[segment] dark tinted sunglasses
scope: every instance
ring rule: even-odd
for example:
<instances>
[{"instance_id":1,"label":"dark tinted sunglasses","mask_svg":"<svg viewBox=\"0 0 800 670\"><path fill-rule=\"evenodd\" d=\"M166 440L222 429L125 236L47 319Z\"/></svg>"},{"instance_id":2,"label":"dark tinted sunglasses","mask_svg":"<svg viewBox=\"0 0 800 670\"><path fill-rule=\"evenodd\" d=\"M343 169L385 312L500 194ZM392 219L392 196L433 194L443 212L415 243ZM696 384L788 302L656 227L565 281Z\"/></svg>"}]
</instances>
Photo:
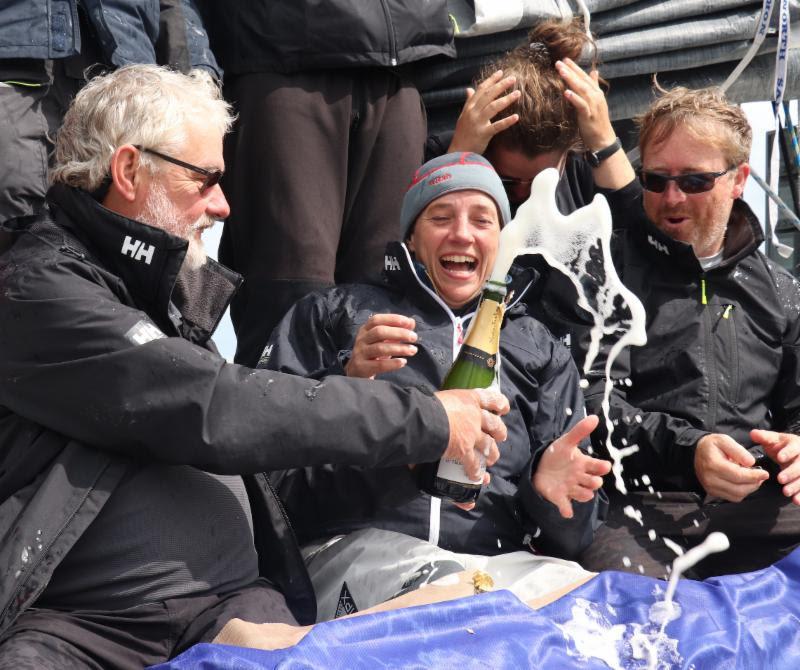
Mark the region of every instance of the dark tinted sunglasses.
<instances>
[{"instance_id":1,"label":"dark tinted sunglasses","mask_svg":"<svg viewBox=\"0 0 800 670\"><path fill-rule=\"evenodd\" d=\"M710 191L714 186L717 179L735 168L731 167L723 171L717 172L694 173L671 176L660 174L655 172L641 171L638 176L643 189L657 193L663 193L667 187L668 182L674 181L679 189L686 194L697 194Z\"/></svg>"},{"instance_id":2,"label":"dark tinted sunglasses","mask_svg":"<svg viewBox=\"0 0 800 670\"><path fill-rule=\"evenodd\" d=\"M525 179L506 177L501 176L500 179L505 189L513 188L518 186L525 185L529 185L533 183L533 179Z\"/></svg>"},{"instance_id":3,"label":"dark tinted sunglasses","mask_svg":"<svg viewBox=\"0 0 800 670\"><path fill-rule=\"evenodd\" d=\"M205 178L200 187L200 192L204 193L209 189L219 183L223 175L223 171L218 169L210 170L199 167L154 150L137 145L133 145L140 151L152 154L166 161L187 169L204 176Z\"/></svg>"}]
</instances>

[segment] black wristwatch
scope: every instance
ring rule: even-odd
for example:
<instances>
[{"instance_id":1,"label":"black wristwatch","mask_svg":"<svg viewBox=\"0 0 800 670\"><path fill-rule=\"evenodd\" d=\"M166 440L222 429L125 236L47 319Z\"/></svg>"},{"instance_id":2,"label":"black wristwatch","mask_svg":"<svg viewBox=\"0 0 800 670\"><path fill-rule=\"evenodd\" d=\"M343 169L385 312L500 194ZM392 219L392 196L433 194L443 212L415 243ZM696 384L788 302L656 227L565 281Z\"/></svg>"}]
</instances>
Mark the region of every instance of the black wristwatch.
<instances>
[{"instance_id":1,"label":"black wristwatch","mask_svg":"<svg viewBox=\"0 0 800 670\"><path fill-rule=\"evenodd\" d=\"M617 137L611 145L597 151L587 151L583 154L586 160L593 168L599 167L601 163L622 148L621 140Z\"/></svg>"}]
</instances>

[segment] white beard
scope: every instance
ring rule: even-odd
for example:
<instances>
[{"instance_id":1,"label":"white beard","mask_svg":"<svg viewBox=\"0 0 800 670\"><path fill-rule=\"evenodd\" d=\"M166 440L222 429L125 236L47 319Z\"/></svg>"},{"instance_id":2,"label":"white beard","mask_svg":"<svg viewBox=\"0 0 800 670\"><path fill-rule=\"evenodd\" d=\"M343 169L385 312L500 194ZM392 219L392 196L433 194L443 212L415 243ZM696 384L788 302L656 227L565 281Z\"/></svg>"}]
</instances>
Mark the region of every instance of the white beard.
<instances>
[{"instance_id":1,"label":"white beard","mask_svg":"<svg viewBox=\"0 0 800 670\"><path fill-rule=\"evenodd\" d=\"M198 232L213 225L215 221L205 214L193 222L187 223L182 213L170 199L164 187L160 184L154 182L151 186L138 219L144 223L161 229L177 237L183 238L188 241L188 248L183 264L191 270L197 270L207 262L207 253L203 242Z\"/></svg>"}]
</instances>

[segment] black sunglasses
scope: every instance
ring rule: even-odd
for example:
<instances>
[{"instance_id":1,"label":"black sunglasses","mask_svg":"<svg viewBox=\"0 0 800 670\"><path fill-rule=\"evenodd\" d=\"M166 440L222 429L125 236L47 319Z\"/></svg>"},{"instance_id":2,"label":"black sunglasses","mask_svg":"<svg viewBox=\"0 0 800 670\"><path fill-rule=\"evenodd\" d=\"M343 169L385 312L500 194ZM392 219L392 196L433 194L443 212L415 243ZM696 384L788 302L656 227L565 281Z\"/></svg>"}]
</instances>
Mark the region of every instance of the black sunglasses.
<instances>
[{"instance_id":1,"label":"black sunglasses","mask_svg":"<svg viewBox=\"0 0 800 670\"><path fill-rule=\"evenodd\" d=\"M223 175L223 171L218 169L210 170L196 166L157 151L137 145L133 145L140 151L152 154L166 161L200 174L204 176L205 178L200 187L200 192L204 193L209 189L219 183Z\"/></svg>"},{"instance_id":2,"label":"black sunglasses","mask_svg":"<svg viewBox=\"0 0 800 670\"><path fill-rule=\"evenodd\" d=\"M501 176L500 179L505 189L507 189L523 185L529 185L533 183L533 179L523 179L519 178L505 177Z\"/></svg>"},{"instance_id":3,"label":"black sunglasses","mask_svg":"<svg viewBox=\"0 0 800 670\"><path fill-rule=\"evenodd\" d=\"M723 171L715 172L694 173L670 176L642 170L639 174L639 180L643 188L649 191L657 193L663 193L667 187L668 182L674 181L679 189L686 194L697 194L710 191L714 186L717 179L735 168L731 167Z\"/></svg>"}]
</instances>

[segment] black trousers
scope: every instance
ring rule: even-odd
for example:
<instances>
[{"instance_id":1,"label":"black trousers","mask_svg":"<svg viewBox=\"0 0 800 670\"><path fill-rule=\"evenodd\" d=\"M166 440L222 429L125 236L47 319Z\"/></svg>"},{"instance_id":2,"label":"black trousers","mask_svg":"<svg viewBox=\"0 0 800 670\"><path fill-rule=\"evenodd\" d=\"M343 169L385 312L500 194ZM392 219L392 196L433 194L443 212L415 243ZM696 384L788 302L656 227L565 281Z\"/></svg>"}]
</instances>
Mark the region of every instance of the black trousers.
<instances>
[{"instance_id":1,"label":"black trousers","mask_svg":"<svg viewBox=\"0 0 800 670\"><path fill-rule=\"evenodd\" d=\"M800 544L800 507L790 502L772 482L767 482L758 491L739 503L706 500L697 494L682 492L636 493L623 496L617 493L609 496L611 503L605 525L598 528L593 542L579 559L580 564L592 571L615 570L639 573L658 578L665 577L668 567L677 555L662 539L667 538L685 550L698 545L710 532L719 531L727 535L731 544L730 549L707 557L685 575L696 580L713 576L753 571L769 566L789 553ZM642 524L626 515L623 508L628 505L642 512ZM656 537L652 540L651 531L655 531Z\"/></svg>"},{"instance_id":2,"label":"black trousers","mask_svg":"<svg viewBox=\"0 0 800 670\"><path fill-rule=\"evenodd\" d=\"M257 623L296 623L282 595L264 580L259 580L248 587L226 594L172 599L117 611L100 610L66 611L32 608L21 614L0 640L0 670L42 670L74 668L98 670L137 669L164 662L198 642L211 642L225 624L234 617Z\"/></svg>"},{"instance_id":3,"label":"black trousers","mask_svg":"<svg viewBox=\"0 0 800 670\"><path fill-rule=\"evenodd\" d=\"M293 303L308 292L338 283L360 281L380 275L386 243L399 238L399 214L404 192L415 169L421 164L427 123L418 90L388 70L372 68L294 73L296 74L254 73L229 78L225 92L238 114L237 126L225 145L226 171L223 188L231 206L231 215L224 228L220 250L220 261L244 275L245 283L230 308L238 343L235 361L252 366L257 363L272 330Z\"/></svg>"}]
</instances>

